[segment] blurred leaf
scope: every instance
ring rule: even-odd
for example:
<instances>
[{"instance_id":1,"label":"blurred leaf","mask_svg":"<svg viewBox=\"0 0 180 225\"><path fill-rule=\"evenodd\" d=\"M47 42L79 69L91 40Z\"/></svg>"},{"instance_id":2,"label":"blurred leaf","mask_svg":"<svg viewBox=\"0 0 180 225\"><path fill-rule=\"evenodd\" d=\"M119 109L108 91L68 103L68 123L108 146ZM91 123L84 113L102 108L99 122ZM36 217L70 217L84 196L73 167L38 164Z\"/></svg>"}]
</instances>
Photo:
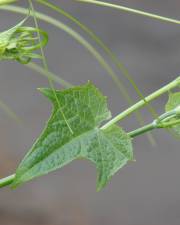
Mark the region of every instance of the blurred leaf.
<instances>
[{"instance_id":1,"label":"blurred leaf","mask_svg":"<svg viewBox=\"0 0 180 225\"><path fill-rule=\"evenodd\" d=\"M14 187L34 178L48 173L62 167L76 159L85 158L95 163L98 172L97 183L97 190L99 190L106 185L106 184L115 173L129 161L133 159L133 155L131 141L130 137L118 126L114 125L105 130L101 130L99 127L102 122L110 118L110 113L107 107L106 99L93 84L89 83L82 86L72 88L62 91L55 91L67 120L73 131L73 135L69 130L58 108L55 98L51 89L40 89L41 92L50 99L54 107L52 114L47 124L45 129L21 163L17 170L15 179L12 185Z\"/></svg>"},{"instance_id":2,"label":"blurred leaf","mask_svg":"<svg viewBox=\"0 0 180 225\"><path fill-rule=\"evenodd\" d=\"M174 92L176 93L171 93L169 94L169 98L167 103L165 107L166 112L170 111L174 109L179 106L180 106L180 92ZM173 126L173 129L175 133L179 138L180 136L180 125L175 125L177 126Z\"/></svg>"},{"instance_id":3,"label":"blurred leaf","mask_svg":"<svg viewBox=\"0 0 180 225\"><path fill-rule=\"evenodd\" d=\"M0 99L0 108L4 110L9 116L17 122L20 123L22 123L21 119L17 116L19 115L15 115L17 114L6 104Z\"/></svg>"},{"instance_id":4,"label":"blurred leaf","mask_svg":"<svg viewBox=\"0 0 180 225\"><path fill-rule=\"evenodd\" d=\"M0 0L0 6L3 5L13 3L18 1L16 0Z\"/></svg>"}]
</instances>

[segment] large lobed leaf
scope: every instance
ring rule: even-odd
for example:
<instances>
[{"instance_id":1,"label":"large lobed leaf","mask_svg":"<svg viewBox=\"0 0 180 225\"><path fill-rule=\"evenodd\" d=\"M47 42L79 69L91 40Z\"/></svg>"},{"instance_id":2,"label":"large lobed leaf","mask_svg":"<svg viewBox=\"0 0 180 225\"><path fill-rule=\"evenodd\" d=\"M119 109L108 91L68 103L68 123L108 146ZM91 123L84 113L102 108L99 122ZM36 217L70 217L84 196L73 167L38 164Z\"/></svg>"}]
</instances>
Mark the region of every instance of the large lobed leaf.
<instances>
[{"instance_id":1,"label":"large lobed leaf","mask_svg":"<svg viewBox=\"0 0 180 225\"><path fill-rule=\"evenodd\" d=\"M169 94L169 98L167 103L165 107L166 112L170 111L174 109L179 106L180 106L180 92L174 92L176 93L171 93ZM178 137L180 137L180 125L175 125L177 126L173 126L173 130L177 136Z\"/></svg>"},{"instance_id":2,"label":"large lobed leaf","mask_svg":"<svg viewBox=\"0 0 180 225\"><path fill-rule=\"evenodd\" d=\"M85 158L95 163L98 172L97 181L97 190L100 190L119 169L125 165L128 161L133 159L131 140L129 136L118 126L114 125L105 130L101 130L99 127L102 122L110 118L110 113L107 107L106 99L93 84L89 83L82 86L72 88L62 91L56 91L56 96L51 89L40 89L42 93L50 99L53 104L53 111L45 129L35 143L32 148L22 161L16 172L16 176L12 186L15 187L18 185L37 177L48 173L64 166L73 160L81 158ZM60 110L58 103L57 105L56 97L58 98L61 108ZM69 130L68 126L72 128L73 134ZM63 111L64 117L62 114Z\"/></svg>"}]
</instances>

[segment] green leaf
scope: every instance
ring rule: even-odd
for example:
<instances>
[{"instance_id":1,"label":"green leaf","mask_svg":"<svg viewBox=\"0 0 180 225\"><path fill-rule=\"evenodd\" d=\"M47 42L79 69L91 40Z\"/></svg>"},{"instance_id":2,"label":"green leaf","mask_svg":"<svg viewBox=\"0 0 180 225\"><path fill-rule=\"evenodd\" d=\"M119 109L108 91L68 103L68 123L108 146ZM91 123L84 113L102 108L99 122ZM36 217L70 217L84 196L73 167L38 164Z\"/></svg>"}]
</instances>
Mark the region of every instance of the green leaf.
<instances>
[{"instance_id":1,"label":"green leaf","mask_svg":"<svg viewBox=\"0 0 180 225\"><path fill-rule=\"evenodd\" d=\"M174 109L179 106L180 106L180 92L174 92L176 93L171 93L169 94L169 98L167 103L165 107L166 112L170 111ZM180 125L175 125L177 126L173 126L173 130L178 137L180 137Z\"/></svg>"},{"instance_id":2,"label":"green leaf","mask_svg":"<svg viewBox=\"0 0 180 225\"><path fill-rule=\"evenodd\" d=\"M25 20L22 21L15 26L11 28L10 29L0 33L0 58L2 58L4 53L5 53L7 47L10 41L10 40L15 32L22 26Z\"/></svg>"},{"instance_id":3,"label":"green leaf","mask_svg":"<svg viewBox=\"0 0 180 225\"><path fill-rule=\"evenodd\" d=\"M110 118L110 113L107 107L106 99L93 84L89 83L82 86L76 87L61 91L56 90L56 93L66 118L73 131L73 135L69 130L66 123L63 118L61 113L58 109L58 106L52 90L50 89L40 89L41 92L50 99L53 104L53 111L45 129L35 143L32 148L22 161L16 172L16 176L12 186L14 187L32 179L48 173L64 166L74 160L84 158L89 160L95 163L98 172L97 181L97 190L99 190L106 185L106 184L115 173L129 161L133 159L133 155L131 141L130 137L118 126L114 125L105 130L100 129L99 127L102 122Z\"/></svg>"}]
</instances>

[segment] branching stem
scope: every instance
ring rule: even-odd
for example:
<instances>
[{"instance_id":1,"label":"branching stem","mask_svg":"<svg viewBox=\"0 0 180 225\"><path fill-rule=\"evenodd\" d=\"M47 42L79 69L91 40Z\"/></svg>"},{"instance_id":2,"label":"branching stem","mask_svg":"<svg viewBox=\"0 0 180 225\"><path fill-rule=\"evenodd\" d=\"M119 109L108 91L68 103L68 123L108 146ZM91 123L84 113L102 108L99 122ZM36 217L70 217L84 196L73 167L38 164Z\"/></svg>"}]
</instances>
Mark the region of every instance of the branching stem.
<instances>
[{"instance_id":1,"label":"branching stem","mask_svg":"<svg viewBox=\"0 0 180 225\"><path fill-rule=\"evenodd\" d=\"M172 110L172 111L165 113L151 123L147 125L137 129L128 133L131 138L133 138L140 135L148 132L154 129L165 128L169 128L173 126L179 125L180 123L180 119L177 119L177 115L176 110ZM175 120L170 120L173 119Z\"/></svg>"},{"instance_id":2,"label":"branching stem","mask_svg":"<svg viewBox=\"0 0 180 225\"><path fill-rule=\"evenodd\" d=\"M123 119L131 114L137 110L141 108L147 103L159 97L163 94L180 85L180 76L165 86L159 89L145 98L146 101L142 100L141 100L121 113L116 116L111 120L103 126L102 125L101 129L105 129L118 122L119 121L123 120Z\"/></svg>"}]
</instances>

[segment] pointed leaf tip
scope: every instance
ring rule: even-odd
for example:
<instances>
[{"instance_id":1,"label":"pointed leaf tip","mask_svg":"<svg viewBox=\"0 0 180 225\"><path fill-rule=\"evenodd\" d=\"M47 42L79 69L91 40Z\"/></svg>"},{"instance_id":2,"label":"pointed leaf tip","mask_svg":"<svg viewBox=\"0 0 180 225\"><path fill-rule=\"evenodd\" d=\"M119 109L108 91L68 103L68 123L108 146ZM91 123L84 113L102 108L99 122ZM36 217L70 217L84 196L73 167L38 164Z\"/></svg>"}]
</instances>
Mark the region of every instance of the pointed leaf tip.
<instances>
[{"instance_id":1,"label":"pointed leaf tip","mask_svg":"<svg viewBox=\"0 0 180 225\"><path fill-rule=\"evenodd\" d=\"M54 98L54 94L52 89L50 88L37 88L37 90L41 92L44 96L51 100L55 99ZM55 92L57 91L55 90L54 90Z\"/></svg>"}]
</instances>

